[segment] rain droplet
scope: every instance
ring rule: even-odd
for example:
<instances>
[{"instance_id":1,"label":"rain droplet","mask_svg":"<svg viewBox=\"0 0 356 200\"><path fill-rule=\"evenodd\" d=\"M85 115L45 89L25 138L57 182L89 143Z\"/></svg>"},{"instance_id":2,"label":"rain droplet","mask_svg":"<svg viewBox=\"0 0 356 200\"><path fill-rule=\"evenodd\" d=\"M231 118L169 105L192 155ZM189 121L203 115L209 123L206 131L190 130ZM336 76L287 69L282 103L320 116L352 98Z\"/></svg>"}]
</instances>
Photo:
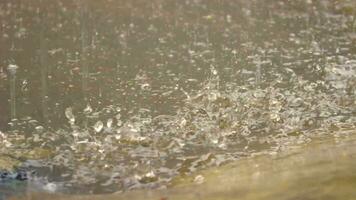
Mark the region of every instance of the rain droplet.
<instances>
[{"instance_id":1,"label":"rain droplet","mask_svg":"<svg viewBox=\"0 0 356 200\"><path fill-rule=\"evenodd\" d=\"M65 113L66 118L68 119L70 124L74 124L75 120L75 118L73 114L72 109L73 108L70 107L66 108Z\"/></svg>"},{"instance_id":2,"label":"rain droplet","mask_svg":"<svg viewBox=\"0 0 356 200\"><path fill-rule=\"evenodd\" d=\"M102 130L104 125L102 121L101 122L100 120L96 122L94 126L94 130L98 133L99 132Z\"/></svg>"},{"instance_id":3,"label":"rain droplet","mask_svg":"<svg viewBox=\"0 0 356 200\"><path fill-rule=\"evenodd\" d=\"M119 134L117 134L114 136L116 140L120 140L122 136L118 133Z\"/></svg>"},{"instance_id":4,"label":"rain droplet","mask_svg":"<svg viewBox=\"0 0 356 200\"><path fill-rule=\"evenodd\" d=\"M87 104L86 108L84 110L84 114L86 114L86 115L91 113L93 110L90 105L91 104Z\"/></svg>"},{"instance_id":5,"label":"rain droplet","mask_svg":"<svg viewBox=\"0 0 356 200\"><path fill-rule=\"evenodd\" d=\"M108 128L111 128L112 127L113 119L111 118L109 118L106 124Z\"/></svg>"},{"instance_id":6,"label":"rain droplet","mask_svg":"<svg viewBox=\"0 0 356 200\"><path fill-rule=\"evenodd\" d=\"M35 130L41 133L42 131L43 133L44 127L42 126L37 126L36 125Z\"/></svg>"},{"instance_id":7,"label":"rain droplet","mask_svg":"<svg viewBox=\"0 0 356 200\"><path fill-rule=\"evenodd\" d=\"M123 122L122 121L118 119L117 121L117 125L118 127L122 126Z\"/></svg>"},{"instance_id":8,"label":"rain droplet","mask_svg":"<svg viewBox=\"0 0 356 200\"><path fill-rule=\"evenodd\" d=\"M120 107L116 107L116 112L121 112L121 108Z\"/></svg>"},{"instance_id":9,"label":"rain droplet","mask_svg":"<svg viewBox=\"0 0 356 200\"><path fill-rule=\"evenodd\" d=\"M218 72L213 65L212 67L211 65L211 72L215 77L218 73Z\"/></svg>"}]
</instances>

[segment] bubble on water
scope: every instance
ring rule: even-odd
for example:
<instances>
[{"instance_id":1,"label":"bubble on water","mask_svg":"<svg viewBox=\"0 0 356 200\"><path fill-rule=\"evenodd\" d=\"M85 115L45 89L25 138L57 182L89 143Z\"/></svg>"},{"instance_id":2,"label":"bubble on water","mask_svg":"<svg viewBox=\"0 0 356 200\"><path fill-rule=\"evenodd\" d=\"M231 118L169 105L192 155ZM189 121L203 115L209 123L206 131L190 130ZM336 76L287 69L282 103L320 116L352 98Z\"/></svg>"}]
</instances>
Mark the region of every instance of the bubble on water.
<instances>
[{"instance_id":1,"label":"bubble on water","mask_svg":"<svg viewBox=\"0 0 356 200\"><path fill-rule=\"evenodd\" d=\"M146 90L146 91L151 89L151 87L149 83L143 83L142 85L141 83L141 88L142 90Z\"/></svg>"},{"instance_id":2,"label":"bubble on water","mask_svg":"<svg viewBox=\"0 0 356 200\"><path fill-rule=\"evenodd\" d=\"M54 183L47 183L47 184L43 186L43 189L48 192L52 193L56 192L58 188L56 184Z\"/></svg>"},{"instance_id":3,"label":"bubble on water","mask_svg":"<svg viewBox=\"0 0 356 200\"><path fill-rule=\"evenodd\" d=\"M290 105L292 107L298 107L302 106L303 102L303 100L299 97L297 98L295 98L291 100Z\"/></svg>"},{"instance_id":4,"label":"bubble on water","mask_svg":"<svg viewBox=\"0 0 356 200\"><path fill-rule=\"evenodd\" d=\"M146 184L148 183L157 181L158 179L157 175L152 171L149 172L141 176L139 175L135 175L135 178L141 183Z\"/></svg>"},{"instance_id":5,"label":"bubble on water","mask_svg":"<svg viewBox=\"0 0 356 200\"><path fill-rule=\"evenodd\" d=\"M199 184L200 184L204 183L205 179L203 175L197 175L194 179L194 183Z\"/></svg>"},{"instance_id":6,"label":"bubble on water","mask_svg":"<svg viewBox=\"0 0 356 200\"><path fill-rule=\"evenodd\" d=\"M114 136L116 140L120 140L122 137L122 135L120 135L121 131L117 130L117 134Z\"/></svg>"},{"instance_id":7,"label":"bubble on water","mask_svg":"<svg viewBox=\"0 0 356 200\"><path fill-rule=\"evenodd\" d=\"M29 120L28 123L34 125L37 123L38 123L38 121L33 119L31 120Z\"/></svg>"},{"instance_id":8,"label":"bubble on water","mask_svg":"<svg viewBox=\"0 0 356 200\"><path fill-rule=\"evenodd\" d=\"M280 120L280 116L276 113L271 113L270 115L270 119L275 122L281 121Z\"/></svg>"},{"instance_id":9,"label":"bubble on water","mask_svg":"<svg viewBox=\"0 0 356 200\"><path fill-rule=\"evenodd\" d=\"M36 126L35 129L37 132L42 133L44 131L44 127L42 126Z\"/></svg>"}]
</instances>

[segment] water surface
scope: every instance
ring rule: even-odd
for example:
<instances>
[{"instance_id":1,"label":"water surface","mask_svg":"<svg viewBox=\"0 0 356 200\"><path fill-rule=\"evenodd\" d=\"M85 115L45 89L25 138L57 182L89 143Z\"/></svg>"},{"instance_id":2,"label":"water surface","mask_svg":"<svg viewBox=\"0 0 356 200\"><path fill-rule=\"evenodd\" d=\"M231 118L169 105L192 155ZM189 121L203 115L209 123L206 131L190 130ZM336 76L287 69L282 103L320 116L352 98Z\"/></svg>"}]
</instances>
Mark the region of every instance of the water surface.
<instances>
[{"instance_id":1,"label":"water surface","mask_svg":"<svg viewBox=\"0 0 356 200\"><path fill-rule=\"evenodd\" d=\"M29 172L29 179L21 190L29 190L68 193L109 193L144 188L164 188L172 184L172 178L202 170L256 154L272 154L282 152L291 145L304 143L335 135L341 131L354 130L356 125L356 16L355 1L350 0L328 1L299 0L295 1L220 0L212 1L192 0L182 1L169 0L135 1L87 0L53 1L43 0L5 0L0 3L0 131L0 154L21 161L22 166L16 166ZM14 194L21 188L16 185Z\"/></svg>"}]
</instances>

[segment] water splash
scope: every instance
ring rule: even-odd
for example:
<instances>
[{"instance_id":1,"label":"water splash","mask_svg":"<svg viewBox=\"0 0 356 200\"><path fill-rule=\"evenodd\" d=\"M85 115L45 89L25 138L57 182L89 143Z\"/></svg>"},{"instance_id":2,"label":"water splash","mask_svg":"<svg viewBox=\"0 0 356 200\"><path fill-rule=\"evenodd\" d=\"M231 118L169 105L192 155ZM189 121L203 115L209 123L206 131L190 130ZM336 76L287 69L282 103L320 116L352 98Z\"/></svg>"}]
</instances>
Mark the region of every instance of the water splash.
<instances>
[{"instance_id":1,"label":"water splash","mask_svg":"<svg viewBox=\"0 0 356 200\"><path fill-rule=\"evenodd\" d=\"M69 107L65 109L65 115L67 119L68 119L70 124L73 125L74 125L75 121L75 116L74 116L72 107Z\"/></svg>"},{"instance_id":2,"label":"water splash","mask_svg":"<svg viewBox=\"0 0 356 200\"><path fill-rule=\"evenodd\" d=\"M97 131L97 133L101 132L102 128L103 130L104 125L102 121L100 120L98 121L97 121L93 127L96 133Z\"/></svg>"}]
</instances>

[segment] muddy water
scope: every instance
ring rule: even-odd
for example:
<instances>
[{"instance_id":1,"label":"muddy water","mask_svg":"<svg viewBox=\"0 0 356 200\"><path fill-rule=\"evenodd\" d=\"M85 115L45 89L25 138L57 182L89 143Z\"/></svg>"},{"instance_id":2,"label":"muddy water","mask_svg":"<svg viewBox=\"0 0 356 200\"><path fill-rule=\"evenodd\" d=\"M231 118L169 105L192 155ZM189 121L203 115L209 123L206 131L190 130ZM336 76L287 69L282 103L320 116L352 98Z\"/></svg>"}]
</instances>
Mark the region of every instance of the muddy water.
<instances>
[{"instance_id":1,"label":"muddy water","mask_svg":"<svg viewBox=\"0 0 356 200\"><path fill-rule=\"evenodd\" d=\"M349 131L338 132L337 137L321 139L307 144L291 146L280 154L273 154L255 155L249 158L239 160L221 167L217 167L197 172L189 176L178 177L173 181L173 185L167 190L128 192L124 194L97 195L87 196L83 195L71 196L36 193L32 193L16 200L35 199L89 199L93 200L108 199L143 199L147 200L168 199L174 200L193 199L279 199L287 200L288 199L330 199L341 200L354 199L356 195L355 186L356 188L356 145L355 130Z\"/></svg>"},{"instance_id":2,"label":"muddy water","mask_svg":"<svg viewBox=\"0 0 356 200\"><path fill-rule=\"evenodd\" d=\"M178 1L78 0L50 2L46 0L5 0L0 2L0 143L0 160L13 159L17 165L5 167L28 172L28 181L19 183L0 182L0 187L7 188L6 196L23 192L92 193L108 193L146 188L152 189L169 187L176 176L186 176L207 168L222 166L227 163L257 154L277 154L294 145L317 141L325 137L332 137L346 130L354 130L356 125L356 20L355 0L325 1L298 0L294 1L204 1L196 0Z\"/></svg>"}]
</instances>

